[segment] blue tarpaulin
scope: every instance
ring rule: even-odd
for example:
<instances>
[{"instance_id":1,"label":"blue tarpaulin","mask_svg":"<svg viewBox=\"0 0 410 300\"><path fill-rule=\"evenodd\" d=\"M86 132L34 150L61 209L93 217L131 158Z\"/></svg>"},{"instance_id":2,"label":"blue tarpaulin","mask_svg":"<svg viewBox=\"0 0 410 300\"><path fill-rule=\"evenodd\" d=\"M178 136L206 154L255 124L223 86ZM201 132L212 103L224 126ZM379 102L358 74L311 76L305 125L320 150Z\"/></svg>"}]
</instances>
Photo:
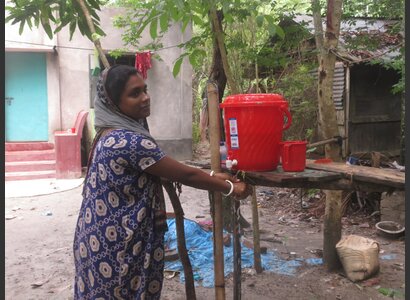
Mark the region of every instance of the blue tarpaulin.
<instances>
[{"instance_id":1,"label":"blue tarpaulin","mask_svg":"<svg viewBox=\"0 0 410 300\"><path fill-rule=\"evenodd\" d=\"M186 246L192 267L195 282L201 282L204 287L214 287L214 271L213 248L213 236L212 232L202 229L200 225L193 221L188 219L184 219L184 225L186 241ZM275 252L269 251L265 254L261 254L262 266L264 270L279 274L292 276L296 274L297 267L301 266L303 262L310 265L322 264L322 259L318 258L287 260L280 258ZM175 219L167 219L169 229L165 236L165 244L168 249L177 249L177 243ZM224 246L224 272L225 276L229 275L233 270L233 246ZM253 250L247 247L242 244L241 250L242 268L253 268ZM180 277L181 281L184 281L183 267L179 259L175 261L169 261L165 262L165 269L181 272Z\"/></svg>"}]
</instances>

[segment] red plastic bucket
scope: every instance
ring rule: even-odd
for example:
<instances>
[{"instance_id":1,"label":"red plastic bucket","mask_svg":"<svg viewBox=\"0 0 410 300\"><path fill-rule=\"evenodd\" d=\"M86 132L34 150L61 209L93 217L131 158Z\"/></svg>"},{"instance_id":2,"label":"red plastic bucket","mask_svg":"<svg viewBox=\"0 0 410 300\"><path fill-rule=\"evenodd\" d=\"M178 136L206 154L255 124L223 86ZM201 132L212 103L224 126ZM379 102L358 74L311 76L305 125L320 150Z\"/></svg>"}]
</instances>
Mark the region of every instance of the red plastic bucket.
<instances>
[{"instance_id":1,"label":"red plastic bucket","mask_svg":"<svg viewBox=\"0 0 410 300\"><path fill-rule=\"evenodd\" d=\"M282 167L284 171L289 172L299 172L304 171L306 164L306 149L307 141L285 141L281 143L281 157Z\"/></svg>"},{"instance_id":2,"label":"red plastic bucket","mask_svg":"<svg viewBox=\"0 0 410 300\"><path fill-rule=\"evenodd\" d=\"M236 160L238 163L231 168L235 170L254 171L270 171L276 169L279 161L279 144L282 138L282 132L290 127L292 119L288 109L288 104L282 96L278 94L239 94L228 96L220 106L223 110L225 134L228 160ZM284 116L287 116L287 123L284 122Z\"/></svg>"}]
</instances>

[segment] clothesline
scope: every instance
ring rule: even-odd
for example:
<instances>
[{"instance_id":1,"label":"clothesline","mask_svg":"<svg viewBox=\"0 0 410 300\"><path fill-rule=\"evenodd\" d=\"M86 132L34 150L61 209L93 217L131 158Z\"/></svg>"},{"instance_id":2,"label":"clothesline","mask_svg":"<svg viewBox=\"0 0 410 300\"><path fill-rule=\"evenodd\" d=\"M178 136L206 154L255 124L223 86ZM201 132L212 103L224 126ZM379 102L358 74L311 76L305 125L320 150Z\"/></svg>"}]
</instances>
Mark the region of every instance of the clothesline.
<instances>
[{"instance_id":1,"label":"clothesline","mask_svg":"<svg viewBox=\"0 0 410 300\"><path fill-rule=\"evenodd\" d=\"M34 45L41 46L56 48L68 49L81 50L93 51L95 49L91 48L77 47L66 46L50 45L38 43L29 42L21 41L5 40L5 42L8 42L22 44ZM152 53L152 54L156 52L172 48L178 47L181 45L171 45L173 46L169 46L161 48L154 50L142 50L130 51L126 51L131 53L148 51ZM112 49L110 50L104 50L107 51L113 51Z\"/></svg>"}]
</instances>

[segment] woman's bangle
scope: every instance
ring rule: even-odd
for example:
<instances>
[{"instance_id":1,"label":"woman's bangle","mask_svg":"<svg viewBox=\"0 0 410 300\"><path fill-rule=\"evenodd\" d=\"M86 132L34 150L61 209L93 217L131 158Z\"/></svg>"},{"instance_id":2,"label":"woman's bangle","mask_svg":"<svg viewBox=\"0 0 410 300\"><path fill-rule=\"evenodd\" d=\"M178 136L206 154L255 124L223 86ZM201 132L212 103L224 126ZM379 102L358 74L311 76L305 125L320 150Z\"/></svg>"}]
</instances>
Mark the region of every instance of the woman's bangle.
<instances>
[{"instance_id":1,"label":"woman's bangle","mask_svg":"<svg viewBox=\"0 0 410 300\"><path fill-rule=\"evenodd\" d=\"M213 177L215 173L216 172L212 170L210 173L210 176Z\"/></svg>"},{"instance_id":2,"label":"woman's bangle","mask_svg":"<svg viewBox=\"0 0 410 300\"><path fill-rule=\"evenodd\" d=\"M231 181L227 180L225 180L226 182L230 184L230 190L227 194L223 193L221 194L224 196L229 196L233 193L234 189L234 185Z\"/></svg>"}]
</instances>

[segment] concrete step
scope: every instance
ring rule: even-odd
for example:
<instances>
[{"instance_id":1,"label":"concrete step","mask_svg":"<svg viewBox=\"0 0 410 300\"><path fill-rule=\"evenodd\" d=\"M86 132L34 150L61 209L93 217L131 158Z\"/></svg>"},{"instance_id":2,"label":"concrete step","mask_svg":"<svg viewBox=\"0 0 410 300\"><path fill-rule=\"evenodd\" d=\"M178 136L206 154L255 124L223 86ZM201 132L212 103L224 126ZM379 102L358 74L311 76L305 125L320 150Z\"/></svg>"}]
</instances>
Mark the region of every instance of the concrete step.
<instances>
[{"instance_id":1,"label":"concrete step","mask_svg":"<svg viewBox=\"0 0 410 300\"><path fill-rule=\"evenodd\" d=\"M6 151L5 154L5 162L9 162L28 161L38 161L51 160L55 160L55 150L53 149L51 150L45 150L23 151Z\"/></svg>"},{"instance_id":2,"label":"concrete step","mask_svg":"<svg viewBox=\"0 0 410 300\"><path fill-rule=\"evenodd\" d=\"M54 149L54 145L53 143L45 142L6 142L5 145L5 151L20 151L41 150L49 150Z\"/></svg>"},{"instance_id":3,"label":"concrete step","mask_svg":"<svg viewBox=\"0 0 410 300\"><path fill-rule=\"evenodd\" d=\"M38 171L18 172L6 172L5 175L5 181L24 180L40 179L47 178L56 178L56 173L55 169L54 171L46 170L48 171Z\"/></svg>"},{"instance_id":4,"label":"concrete step","mask_svg":"<svg viewBox=\"0 0 410 300\"><path fill-rule=\"evenodd\" d=\"M56 169L56 161L54 160L46 160L42 161L24 161L6 162L5 165L5 172L15 172L34 171L44 171L48 170L51 171L55 171Z\"/></svg>"}]
</instances>

